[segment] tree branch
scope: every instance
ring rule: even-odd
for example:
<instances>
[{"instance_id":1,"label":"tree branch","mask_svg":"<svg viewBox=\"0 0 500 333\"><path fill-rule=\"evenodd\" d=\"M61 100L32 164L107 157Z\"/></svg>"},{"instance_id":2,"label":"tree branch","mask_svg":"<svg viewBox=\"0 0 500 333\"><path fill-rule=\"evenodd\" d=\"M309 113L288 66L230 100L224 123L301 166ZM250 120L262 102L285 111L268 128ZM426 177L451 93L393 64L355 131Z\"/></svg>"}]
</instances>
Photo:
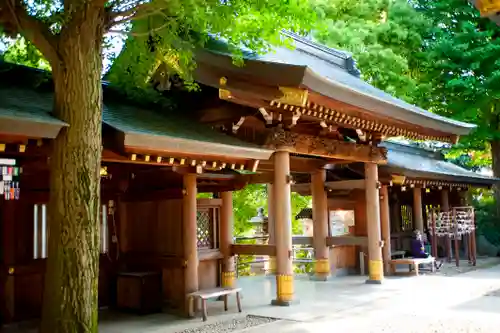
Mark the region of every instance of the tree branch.
<instances>
[{"instance_id":1,"label":"tree branch","mask_svg":"<svg viewBox=\"0 0 500 333\"><path fill-rule=\"evenodd\" d=\"M57 52L58 40L56 36L50 31L49 26L40 20L29 15L25 6L20 0L0 0L0 24L7 26L15 32L22 35L35 45L38 49L51 64L54 65L60 60Z\"/></svg>"},{"instance_id":2,"label":"tree branch","mask_svg":"<svg viewBox=\"0 0 500 333\"><path fill-rule=\"evenodd\" d=\"M155 5L150 2L132 1L121 3L118 0L111 8L110 6L111 11L109 15L109 19L106 26L108 31L113 27L130 21L132 20L144 18L153 15L162 13L162 11L168 7L168 1L162 1L162 5L158 6Z\"/></svg>"}]
</instances>

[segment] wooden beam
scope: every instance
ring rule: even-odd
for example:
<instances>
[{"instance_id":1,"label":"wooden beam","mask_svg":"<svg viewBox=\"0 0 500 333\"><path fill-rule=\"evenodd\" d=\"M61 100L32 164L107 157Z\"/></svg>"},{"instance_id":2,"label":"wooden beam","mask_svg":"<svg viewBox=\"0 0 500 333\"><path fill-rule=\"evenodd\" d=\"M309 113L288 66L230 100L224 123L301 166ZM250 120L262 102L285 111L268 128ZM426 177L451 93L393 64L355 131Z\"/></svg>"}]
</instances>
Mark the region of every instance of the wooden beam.
<instances>
[{"instance_id":1,"label":"wooden beam","mask_svg":"<svg viewBox=\"0 0 500 333\"><path fill-rule=\"evenodd\" d=\"M231 251L232 255L261 255L276 256L276 245L266 245L244 244L231 244Z\"/></svg>"},{"instance_id":2,"label":"wooden beam","mask_svg":"<svg viewBox=\"0 0 500 333\"><path fill-rule=\"evenodd\" d=\"M238 181L241 181L246 183L247 184L270 184L273 182L274 176L272 173L266 172L267 173L249 174L245 175L241 175L237 177Z\"/></svg>"},{"instance_id":3,"label":"wooden beam","mask_svg":"<svg viewBox=\"0 0 500 333\"><path fill-rule=\"evenodd\" d=\"M198 253L198 260L201 261L206 261L222 259L223 258L223 254L218 250L199 250Z\"/></svg>"},{"instance_id":4,"label":"wooden beam","mask_svg":"<svg viewBox=\"0 0 500 333\"><path fill-rule=\"evenodd\" d=\"M349 180L337 181L325 182L325 187L329 190L344 190L365 189L365 182L362 178L362 180ZM311 192L310 186L311 187L310 183L304 183L300 184L296 184L292 185L292 191L305 195L309 195Z\"/></svg>"},{"instance_id":5,"label":"wooden beam","mask_svg":"<svg viewBox=\"0 0 500 333\"><path fill-rule=\"evenodd\" d=\"M327 247L328 246L355 245L360 246L364 246L364 247L368 246L368 237L352 236L331 236L326 238Z\"/></svg>"},{"instance_id":6,"label":"wooden beam","mask_svg":"<svg viewBox=\"0 0 500 333\"><path fill-rule=\"evenodd\" d=\"M313 243L313 237L305 236L293 236L292 239L292 244L295 245L312 245Z\"/></svg>"},{"instance_id":7,"label":"wooden beam","mask_svg":"<svg viewBox=\"0 0 500 333\"><path fill-rule=\"evenodd\" d=\"M339 209L348 210L354 210L355 205L356 201L355 200L340 198L329 198L328 201L328 208L331 210Z\"/></svg>"},{"instance_id":8,"label":"wooden beam","mask_svg":"<svg viewBox=\"0 0 500 333\"><path fill-rule=\"evenodd\" d=\"M199 63L194 72L197 81L210 86L217 87L230 93L228 94L221 94L222 99L231 100L233 93L239 93L261 100L272 100L283 97L284 93L275 86L263 85L254 83L246 77L224 71L212 66Z\"/></svg>"},{"instance_id":9,"label":"wooden beam","mask_svg":"<svg viewBox=\"0 0 500 333\"><path fill-rule=\"evenodd\" d=\"M387 161L387 151L385 148L340 141L324 137L301 134L286 130L277 126L269 133L264 146L270 149L277 149L285 147L289 148L293 152L308 155L318 156L331 159L338 159L355 162L367 162L385 164Z\"/></svg>"},{"instance_id":10,"label":"wooden beam","mask_svg":"<svg viewBox=\"0 0 500 333\"><path fill-rule=\"evenodd\" d=\"M348 190L361 189L365 189L365 182L364 178L359 180L350 180L336 181L326 182L324 186L330 190Z\"/></svg>"},{"instance_id":11,"label":"wooden beam","mask_svg":"<svg viewBox=\"0 0 500 333\"><path fill-rule=\"evenodd\" d=\"M225 104L218 106L197 111L200 116L199 121L203 123L212 124L220 124L231 123L243 116L248 116L255 113L255 109L245 107L240 105L224 102L220 102Z\"/></svg>"},{"instance_id":12,"label":"wooden beam","mask_svg":"<svg viewBox=\"0 0 500 333\"><path fill-rule=\"evenodd\" d=\"M305 157L291 156L290 159L290 168L293 173L310 173L314 171L322 168L326 168L332 162L324 159L310 158ZM260 172L270 171L274 171L274 164L272 160L261 160L259 167Z\"/></svg>"}]
</instances>

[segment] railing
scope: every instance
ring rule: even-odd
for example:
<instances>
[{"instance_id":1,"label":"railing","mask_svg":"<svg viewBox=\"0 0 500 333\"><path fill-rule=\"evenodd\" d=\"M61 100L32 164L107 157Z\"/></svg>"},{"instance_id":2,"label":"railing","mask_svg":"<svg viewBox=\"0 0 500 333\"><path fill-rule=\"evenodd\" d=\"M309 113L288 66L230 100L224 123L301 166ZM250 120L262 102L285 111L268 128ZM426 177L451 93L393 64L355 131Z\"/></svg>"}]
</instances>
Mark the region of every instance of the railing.
<instances>
[{"instance_id":1,"label":"railing","mask_svg":"<svg viewBox=\"0 0 500 333\"><path fill-rule=\"evenodd\" d=\"M268 256L244 255L235 255L236 276L249 276L268 273L270 260ZM294 267L294 272L297 274L307 274L312 273L314 261L314 248L302 245L292 245L292 255ZM234 244L254 244L258 241L266 241L268 237L257 236L259 237L239 237L234 239Z\"/></svg>"}]
</instances>

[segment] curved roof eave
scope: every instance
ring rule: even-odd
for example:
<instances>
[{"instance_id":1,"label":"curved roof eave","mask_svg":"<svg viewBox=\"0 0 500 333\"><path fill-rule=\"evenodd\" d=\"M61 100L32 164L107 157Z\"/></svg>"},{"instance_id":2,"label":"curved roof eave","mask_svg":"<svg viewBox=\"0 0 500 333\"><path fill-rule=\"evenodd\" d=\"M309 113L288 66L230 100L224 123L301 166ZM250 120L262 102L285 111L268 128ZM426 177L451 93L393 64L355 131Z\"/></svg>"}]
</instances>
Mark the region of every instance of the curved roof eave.
<instances>
[{"instance_id":1,"label":"curved roof eave","mask_svg":"<svg viewBox=\"0 0 500 333\"><path fill-rule=\"evenodd\" d=\"M356 81L357 85L364 85L369 86L371 91L378 91L379 95L375 95L323 76L315 72L310 67L306 68L303 83L306 87L328 97L371 111L377 114L429 128L439 131L455 135L467 135L477 126L473 124L458 121L435 114L405 102L390 95L370 85L361 79L351 76L350 80Z\"/></svg>"},{"instance_id":2,"label":"curved roof eave","mask_svg":"<svg viewBox=\"0 0 500 333\"><path fill-rule=\"evenodd\" d=\"M327 97L370 111L377 115L391 118L408 123L424 127L447 134L459 136L469 134L477 125L454 120L435 114L403 101L388 94L357 77L340 69L330 68L334 75L326 76L322 75L311 66L304 64L293 63L275 58L257 57L245 58L246 66L235 66L231 59L231 55L217 50L199 50L198 55L200 62L223 68L232 67L231 70L241 75L245 74L270 84L302 86ZM278 67L275 71L272 67Z\"/></svg>"}]
</instances>

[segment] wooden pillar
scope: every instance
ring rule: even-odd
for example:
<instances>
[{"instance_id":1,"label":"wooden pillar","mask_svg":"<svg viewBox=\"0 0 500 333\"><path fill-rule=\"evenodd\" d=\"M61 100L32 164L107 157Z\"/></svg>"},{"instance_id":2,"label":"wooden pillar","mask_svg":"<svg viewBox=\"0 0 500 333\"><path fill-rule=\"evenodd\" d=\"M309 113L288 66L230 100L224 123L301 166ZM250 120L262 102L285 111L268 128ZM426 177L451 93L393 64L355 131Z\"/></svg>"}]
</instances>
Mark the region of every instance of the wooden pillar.
<instances>
[{"instance_id":1,"label":"wooden pillar","mask_svg":"<svg viewBox=\"0 0 500 333\"><path fill-rule=\"evenodd\" d=\"M437 244L438 238L436 232L436 215L437 213L436 208L433 208L431 212L432 216L431 217L431 222L432 220L431 227L430 225L432 231L431 234L431 244L432 256L435 258L439 257L438 256L438 249Z\"/></svg>"},{"instance_id":2,"label":"wooden pillar","mask_svg":"<svg viewBox=\"0 0 500 333\"><path fill-rule=\"evenodd\" d=\"M222 192L221 197L222 201L220 225L220 250L223 255L222 266L222 287L234 287L235 283L235 266L234 257L231 252L231 246L233 242L233 228L234 224L233 213L233 197L232 192Z\"/></svg>"},{"instance_id":3,"label":"wooden pillar","mask_svg":"<svg viewBox=\"0 0 500 333\"><path fill-rule=\"evenodd\" d=\"M459 267L460 263L459 243L458 236L458 225L456 208L452 208L452 217L454 232L454 251L456 267Z\"/></svg>"},{"instance_id":4,"label":"wooden pillar","mask_svg":"<svg viewBox=\"0 0 500 333\"><path fill-rule=\"evenodd\" d=\"M3 256L3 263L0 261L0 266L5 270L0 273L0 283L3 285L0 287L1 299L1 323L8 323L13 321L15 316L15 271L14 267L15 263L15 240L16 242L15 221L16 205L19 205L19 201L4 201L0 206L0 214L4 215L1 217L2 226L2 248Z\"/></svg>"},{"instance_id":5,"label":"wooden pillar","mask_svg":"<svg viewBox=\"0 0 500 333\"><path fill-rule=\"evenodd\" d=\"M450 211L449 200L449 190L444 188L443 188L440 193L441 193L441 211L444 212L448 212ZM447 262L451 262L452 253L451 246L451 238L447 235L443 238L445 238L445 251L447 259Z\"/></svg>"},{"instance_id":6,"label":"wooden pillar","mask_svg":"<svg viewBox=\"0 0 500 333\"><path fill-rule=\"evenodd\" d=\"M293 302L294 291L293 274L292 251L292 238L291 211L290 160L288 151L278 151L274 153L274 185L273 183L274 198L273 202L274 206L275 237L276 253L276 299L272 301L271 305L288 306Z\"/></svg>"},{"instance_id":7,"label":"wooden pillar","mask_svg":"<svg viewBox=\"0 0 500 333\"><path fill-rule=\"evenodd\" d=\"M414 228L415 230L419 230L422 234L424 231L423 211L422 208L422 189L420 188L415 187L414 189L413 187L413 210Z\"/></svg>"},{"instance_id":8,"label":"wooden pillar","mask_svg":"<svg viewBox=\"0 0 500 333\"><path fill-rule=\"evenodd\" d=\"M187 294L198 290L198 259L197 236L197 180L195 174L187 174L183 176L184 195L183 200L183 229L184 281L185 293Z\"/></svg>"},{"instance_id":9,"label":"wooden pillar","mask_svg":"<svg viewBox=\"0 0 500 333\"><path fill-rule=\"evenodd\" d=\"M393 228L393 229L397 235L396 242L396 249L398 250L402 249L401 238L399 233L401 232L401 206L400 202L396 193L394 193L393 196L393 200L391 208L391 221ZM396 187L393 187L392 191L396 191Z\"/></svg>"},{"instance_id":10,"label":"wooden pillar","mask_svg":"<svg viewBox=\"0 0 500 333\"><path fill-rule=\"evenodd\" d=\"M476 227L475 222L474 220L474 228L471 234L471 244L472 262L473 266L476 266L477 258L476 238L476 233L475 231Z\"/></svg>"},{"instance_id":11,"label":"wooden pillar","mask_svg":"<svg viewBox=\"0 0 500 333\"><path fill-rule=\"evenodd\" d=\"M443 188L440 193L441 195L441 211L445 212L449 212L450 211L449 202L449 190L444 188Z\"/></svg>"},{"instance_id":12,"label":"wooden pillar","mask_svg":"<svg viewBox=\"0 0 500 333\"><path fill-rule=\"evenodd\" d=\"M391 224L390 217L389 196L388 189L386 185L381 187L380 194L380 213L381 231L382 239L384 243L382 250L383 253L384 267L385 274L389 274L390 270L389 266L389 262L391 258Z\"/></svg>"},{"instance_id":13,"label":"wooden pillar","mask_svg":"<svg viewBox=\"0 0 500 333\"><path fill-rule=\"evenodd\" d=\"M269 239L268 244L272 245L276 245L275 234L275 229L274 196L273 184L267 184L268 206L268 227ZM270 255L267 270L267 274L274 275L276 272L276 257Z\"/></svg>"},{"instance_id":14,"label":"wooden pillar","mask_svg":"<svg viewBox=\"0 0 500 333\"><path fill-rule=\"evenodd\" d=\"M366 198L366 216L367 224L368 246L369 270L369 278L366 283L381 284L384 277L383 270L382 252L381 245L380 211L379 200L378 166L373 163L365 163L365 180L366 188L365 192Z\"/></svg>"},{"instance_id":15,"label":"wooden pillar","mask_svg":"<svg viewBox=\"0 0 500 333\"><path fill-rule=\"evenodd\" d=\"M326 244L326 239L328 235L328 211L327 194L325 190L326 171L324 169L314 172L311 176L312 209L313 223L313 244L315 256L315 274L314 279L322 281L326 281L330 275L329 250L328 246Z\"/></svg>"}]
</instances>

